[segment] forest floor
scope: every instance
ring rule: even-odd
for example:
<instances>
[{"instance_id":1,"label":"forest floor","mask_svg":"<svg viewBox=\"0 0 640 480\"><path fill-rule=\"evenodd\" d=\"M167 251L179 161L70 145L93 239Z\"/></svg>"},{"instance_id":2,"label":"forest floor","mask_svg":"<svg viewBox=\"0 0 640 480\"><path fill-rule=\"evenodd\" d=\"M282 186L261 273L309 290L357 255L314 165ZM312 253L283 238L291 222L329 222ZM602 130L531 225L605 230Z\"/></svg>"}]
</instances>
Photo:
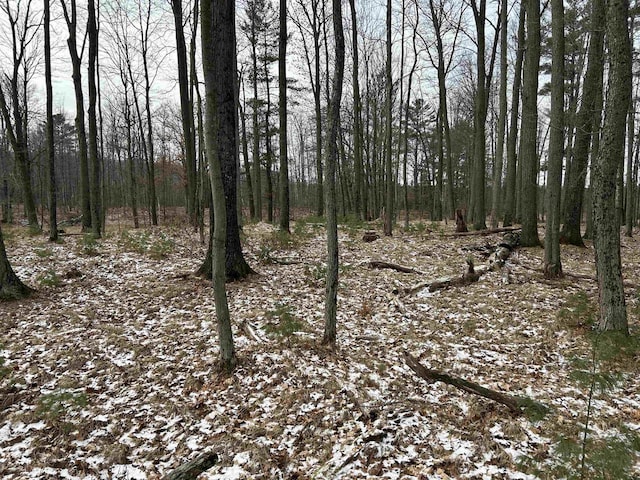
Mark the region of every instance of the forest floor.
<instances>
[{"instance_id":1,"label":"forest floor","mask_svg":"<svg viewBox=\"0 0 640 480\"><path fill-rule=\"evenodd\" d=\"M216 371L218 349L211 282L192 275L204 258L206 244L186 225L134 230L122 220L112 219L104 239L96 241L78 234L64 236L60 244L49 244L43 235L30 236L24 227L3 226L10 259L20 278L38 291L30 299L0 304L0 477L5 479L54 478L157 479L206 451L214 451L221 461L199 479L429 479L640 478L640 354L636 344L640 333L640 237L621 239L632 342L595 335L590 327L596 316L597 289L592 248L562 247L564 279L548 281L542 275L543 248L519 248L511 255L505 270L487 273L475 284L432 292L394 293L422 282L463 273L470 254L478 266L487 262L485 253L501 240L501 235L453 237L454 224L413 222L410 229L364 244L363 233L380 225L341 225L337 353L322 348L326 243L324 227L317 219L298 220L288 238L266 223L245 225L243 236L245 255L257 274L227 287L239 366L230 377ZM527 396L551 408L543 419L515 415L502 405L416 376L403 360L405 350L420 359L423 364L510 394ZM407 273L367 268L371 259L407 265L422 273Z\"/></svg>"}]
</instances>

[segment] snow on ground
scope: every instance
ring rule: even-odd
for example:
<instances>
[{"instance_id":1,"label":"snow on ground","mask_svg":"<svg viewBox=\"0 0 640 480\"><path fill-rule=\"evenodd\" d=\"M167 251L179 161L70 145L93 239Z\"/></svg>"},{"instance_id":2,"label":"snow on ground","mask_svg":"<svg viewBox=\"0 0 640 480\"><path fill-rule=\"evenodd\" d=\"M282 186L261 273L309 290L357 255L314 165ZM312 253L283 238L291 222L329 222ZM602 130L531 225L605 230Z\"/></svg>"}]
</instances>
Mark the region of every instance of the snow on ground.
<instances>
[{"instance_id":1,"label":"snow on ground","mask_svg":"<svg viewBox=\"0 0 640 480\"><path fill-rule=\"evenodd\" d=\"M106 238L94 244L81 235L67 236L56 246L16 228L6 231L9 254L19 277L40 291L31 299L0 305L0 474L2 478L155 479L209 450L218 453L221 462L200 477L206 479L494 479L560 478L580 464L577 455L563 460L558 452L561 438L579 442L586 415L589 387L574 381L576 359L590 360L591 345L579 317L558 314L580 292L595 300L596 282L574 276L550 282L541 277L542 248L520 249L509 259L507 272L488 273L476 284L427 294L405 295L393 293L427 280L464 272L466 257L472 253L478 266L486 261L473 247L498 242L501 236L457 238L441 234L452 227L440 223L364 244L361 240L363 229L341 227L338 351L332 354L319 344L323 323L325 241L323 227L299 222L289 243L265 223L245 226L245 254L258 275L227 286L239 365L231 377L216 370L216 327L210 282L190 275L204 258L204 247L187 226L125 231L122 224L110 225ZM603 448L596 440L640 435L640 355L633 353L605 367L620 374L622 380L611 392L594 396L587 464ZM439 383L426 383L403 363L404 350L418 357L423 364L511 394L528 396L553 408L542 421L513 416L504 407ZM562 248L564 272L593 277L593 249ZM639 283L640 246L637 240L624 238L625 280ZM366 268L372 258L412 266L424 275ZM634 287L627 288L631 327L637 336L638 297ZM628 451L638 476L640 463L629 439Z\"/></svg>"}]
</instances>

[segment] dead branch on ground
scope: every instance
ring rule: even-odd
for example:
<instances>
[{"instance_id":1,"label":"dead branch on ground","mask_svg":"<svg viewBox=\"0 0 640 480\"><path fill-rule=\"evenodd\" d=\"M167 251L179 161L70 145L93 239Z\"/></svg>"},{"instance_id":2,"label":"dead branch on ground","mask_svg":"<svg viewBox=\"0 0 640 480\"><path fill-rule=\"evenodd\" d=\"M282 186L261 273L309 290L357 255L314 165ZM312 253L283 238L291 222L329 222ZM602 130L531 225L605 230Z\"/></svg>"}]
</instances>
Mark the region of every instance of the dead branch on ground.
<instances>
[{"instance_id":1,"label":"dead branch on ground","mask_svg":"<svg viewBox=\"0 0 640 480\"><path fill-rule=\"evenodd\" d=\"M420 377L430 382L439 381L455 387L463 391L486 398L506 406L513 414L520 415L524 413L535 413L544 415L549 411L548 407L527 397L523 397L515 396L497 391L480 385L476 383L437 370L429 369L424 366L414 357L407 352L404 352L404 358L407 365Z\"/></svg>"}]
</instances>

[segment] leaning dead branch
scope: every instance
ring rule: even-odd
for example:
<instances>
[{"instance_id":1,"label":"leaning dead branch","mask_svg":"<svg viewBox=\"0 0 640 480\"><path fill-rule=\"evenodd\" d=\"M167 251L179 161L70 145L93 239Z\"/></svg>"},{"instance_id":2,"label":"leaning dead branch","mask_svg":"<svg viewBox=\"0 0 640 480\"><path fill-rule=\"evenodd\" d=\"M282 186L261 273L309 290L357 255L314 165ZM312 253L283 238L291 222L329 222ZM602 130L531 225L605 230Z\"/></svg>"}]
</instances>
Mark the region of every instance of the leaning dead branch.
<instances>
[{"instance_id":1,"label":"leaning dead branch","mask_svg":"<svg viewBox=\"0 0 640 480\"><path fill-rule=\"evenodd\" d=\"M438 370L429 369L424 366L414 357L407 352L404 352L404 358L407 365L420 377L430 382L439 381L455 387L463 391L486 398L506 406L513 414L520 415L525 413L530 414L545 415L549 409L543 404L526 397L515 396L494 390L480 385L474 382L463 379Z\"/></svg>"},{"instance_id":2,"label":"leaning dead branch","mask_svg":"<svg viewBox=\"0 0 640 480\"><path fill-rule=\"evenodd\" d=\"M376 269L391 269L403 273L410 273L421 274L423 273L413 268L383 261L375 261L373 260L368 263L369 268Z\"/></svg>"}]
</instances>

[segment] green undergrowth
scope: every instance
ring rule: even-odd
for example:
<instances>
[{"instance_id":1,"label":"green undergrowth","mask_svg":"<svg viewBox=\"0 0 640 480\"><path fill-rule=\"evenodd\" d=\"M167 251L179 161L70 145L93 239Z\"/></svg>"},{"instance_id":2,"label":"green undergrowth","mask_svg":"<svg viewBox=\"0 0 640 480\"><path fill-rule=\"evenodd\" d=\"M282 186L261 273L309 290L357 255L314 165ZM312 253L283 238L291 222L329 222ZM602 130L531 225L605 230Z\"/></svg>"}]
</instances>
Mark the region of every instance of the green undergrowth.
<instances>
[{"instance_id":1,"label":"green undergrowth","mask_svg":"<svg viewBox=\"0 0 640 480\"><path fill-rule=\"evenodd\" d=\"M139 230L133 231L127 230L123 230L118 239L118 246L124 250L150 256L151 258L158 259L166 258L175 250L175 241L163 232L152 232L148 230Z\"/></svg>"},{"instance_id":2,"label":"green undergrowth","mask_svg":"<svg viewBox=\"0 0 640 480\"><path fill-rule=\"evenodd\" d=\"M637 478L632 471L640 455L640 433L625 424L626 418L611 418L606 415L606 410L597 410L595 406L609 403L617 396L622 396L625 383L630 376L636 376L635 362L640 352L640 339L636 336L629 336L619 332L601 332L593 330L597 317L597 306L583 291L569 296L563 308L558 312L557 319L562 327L583 331L590 347L586 353L568 357L569 379L572 385L584 393L584 405L571 422L559 419L553 424L551 433L554 443L549 457L545 462L525 456L521 460L522 467L528 472L546 479L564 478L572 480L623 480Z\"/></svg>"}]
</instances>

